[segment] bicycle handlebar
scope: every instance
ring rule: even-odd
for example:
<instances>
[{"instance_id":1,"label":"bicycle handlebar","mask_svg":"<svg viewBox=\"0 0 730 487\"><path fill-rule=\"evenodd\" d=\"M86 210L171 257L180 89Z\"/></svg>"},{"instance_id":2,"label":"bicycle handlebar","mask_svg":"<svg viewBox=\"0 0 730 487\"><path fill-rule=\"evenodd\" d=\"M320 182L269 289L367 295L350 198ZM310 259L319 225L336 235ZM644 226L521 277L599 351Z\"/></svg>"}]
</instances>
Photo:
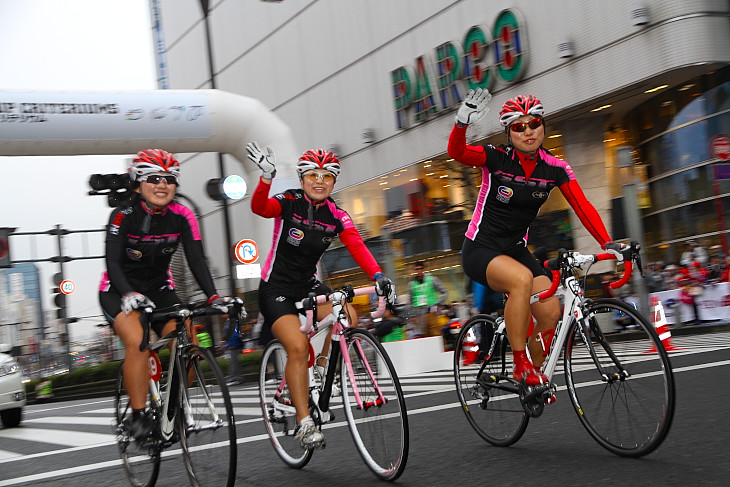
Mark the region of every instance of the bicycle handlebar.
<instances>
[{"instance_id":1,"label":"bicycle handlebar","mask_svg":"<svg viewBox=\"0 0 730 487\"><path fill-rule=\"evenodd\" d=\"M544 265L551 270L552 276L552 283L549 289L538 294L540 300L546 299L555 293L559 285L561 279L562 271L567 271L574 268L579 268L588 263L593 263L606 260L616 260L624 262L624 274L617 280L610 283L609 285L612 289L616 289L626 284L629 280L632 274L634 260L636 262L640 271L643 275L639 251L641 246L636 241L632 241L630 246L623 250L620 255L610 252L606 252L598 254L584 255L577 252L570 252L562 248L558 250L558 257L545 261Z\"/></svg>"},{"instance_id":2,"label":"bicycle handlebar","mask_svg":"<svg viewBox=\"0 0 730 487\"><path fill-rule=\"evenodd\" d=\"M299 327L302 333L309 334L314 327L315 318L314 315L314 308L313 304L322 304L331 301L344 301L351 302L353 297L363 295L376 293L375 286L371 286L359 288L353 288L349 284L341 289L331 293L301 300L295 304L297 308L306 310L307 321ZM372 318L376 318L381 317L384 313L386 308L387 302L384 296L379 296L378 304L378 308L374 311L370 313Z\"/></svg>"},{"instance_id":3,"label":"bicycle handlebar","mask_svg":"<svg viewBox=\"0 0 730 487\"><path fill-rule=\"evenodd\" d=\"M183 323L186 319L202 316L206 316L226 314L234 314L237 320L240 315L240 310L243 309L243 302L240 298L236 297L229 303L225 305L214 305L199 307L194 303L184 306L177 305L170 309L157 311L153 308L148 306L140 310L142 315L141 319L143 326L143 337L139 347L140 352L146 350L149 346L149 330L152 322L166 322L173 319Z\"/></svg>"}]
</instances>

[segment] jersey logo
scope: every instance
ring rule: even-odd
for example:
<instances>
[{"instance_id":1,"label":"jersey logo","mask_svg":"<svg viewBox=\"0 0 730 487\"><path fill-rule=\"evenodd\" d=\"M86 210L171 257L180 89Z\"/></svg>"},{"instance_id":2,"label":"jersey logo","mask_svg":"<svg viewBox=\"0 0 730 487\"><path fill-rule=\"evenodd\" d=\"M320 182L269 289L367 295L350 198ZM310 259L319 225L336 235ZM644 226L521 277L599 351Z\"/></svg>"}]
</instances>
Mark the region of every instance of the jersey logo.
<instances>
[{"instance_id":1,"label":"jersey logo","mask_svg":"<svg viewBox=\"0 0 730 487\"><path fill-rule=\"evenodd\" d=\"M293 228L289 230L287 240L288 243L294 246L300 246L301 241L304 237L304 233L301 229Z\"/></svg>"},{"instance_id":2,"label":"jersey logo","mask_svg":"<svg viewBox=\"0 0 730 487\"><path fill-rule=\"evenodd\" d=\"M497 192L496 199L501 202L507 204L510 200L513 195L513 191L511 188L504 186L499 186Z\"/></svg>"},{"instance_id":3,"label":"jersey logo","mask_svg":"<svg viewBox=\"0 0 730 487\"><path fill-rule=\"evenodd\" d=\"M286 297L282 296L278 296L275 300L277 302L282 302L286 300Z\"/></svg>"},{"instance_id":4,"label":"jersey logo","mask_svg":"<svg viewBox=\"0 0 730 487\"><path fill-rule=\"evenodd\" d=\"M323 243L329 244L333 242L334 241L334 237L323 237L322 239Z\"/></svg>"},{"instance_id":5,"label":"jersey logo","mask_svg":"<svg viewBox=\"0 0 730 487\"><path fill-rule=\"evenodd\" d=\"M162 250L162 253L166 255L170 255L174 253L175 253L176 249L175 247L167 247Z\"/></svg>"},{"instance_id":6,"label":"jersey logo","mask_svg":"<svg viewBox=\"0 0 730 487\"><path fill-rule=\"evenodd\" d=\"M141 260L142 256L142 252L138 250L130 248L126 248L126 252L128 256L130 259L138 261Z\"/></svg>"},{"instance_id":7,"label":"jersey logo","mask_svg":"<svg viewBox=\"0 0 730 487\"><path fill-rule=\"evenodd\" d=\"M536 191L532 193L532 197L537 199L541 199L543 200L547 198L549 194L548 192L538 191Z\"/></svg>"}]
</instances>

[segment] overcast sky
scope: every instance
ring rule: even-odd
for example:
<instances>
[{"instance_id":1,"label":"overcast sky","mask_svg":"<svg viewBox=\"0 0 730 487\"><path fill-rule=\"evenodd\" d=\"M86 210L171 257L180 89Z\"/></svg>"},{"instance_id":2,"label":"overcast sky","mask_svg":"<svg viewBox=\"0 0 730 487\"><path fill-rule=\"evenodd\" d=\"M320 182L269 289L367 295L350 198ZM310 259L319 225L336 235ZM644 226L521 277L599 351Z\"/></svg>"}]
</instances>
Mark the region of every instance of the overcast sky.
<instances>
[{"instance_id":1,"label":"overcast sky","mask_svg":"<svg viewBox=\"0 0 730 487\"><path fill-rule=\"evenodd\" d=\"M156 79L148 0L0 0L0 91L22 92L27 91L53 92L60 91L121 91L130 89L156 89ZM118 156L79 156L75 157L0 157L0 227L16 227L18 232L45 232L59 224L67 230L90 230L105 227L110 211L104 197L88 195L88 180L91 173L113 173L126 171L125 158ZM102 322L97 295L99 279L104 268L102 260L81 260L64 264L65 277L74 281L78 290L68 298L70 316L91 317L69 326L72 341L86 339L97 332L96 324ZM10 238L12 259L44 259L58 254L54 236L19 237ZM64 239L64 253L70 256L103 255L103 235L98 233L72 235ZM52 275L58 271L58 264L38 263L41 273L41 292L45 295L44 310L53 309L50 301Z\"/></svg>"}]
</instances>

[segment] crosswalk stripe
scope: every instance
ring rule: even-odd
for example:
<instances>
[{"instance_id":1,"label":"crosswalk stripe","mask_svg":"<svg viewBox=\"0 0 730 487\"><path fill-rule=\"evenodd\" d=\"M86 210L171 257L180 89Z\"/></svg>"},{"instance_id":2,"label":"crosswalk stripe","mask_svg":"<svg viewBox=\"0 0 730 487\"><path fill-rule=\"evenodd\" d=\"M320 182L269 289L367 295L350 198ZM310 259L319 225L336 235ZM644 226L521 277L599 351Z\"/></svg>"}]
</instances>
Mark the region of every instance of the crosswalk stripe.
<instances>
[{"instance_id":1,"label":"crosswalk stripe","mask_svg":"<svg viewBox=\"0 0 730 487\"><path fill-rule=\"evenodd\" d=\"M101 417L90 417L86 416L82 417L78 416L64 416L48 417L29 419L25 420L24 423L45 424L94 425L107 425L111 427L113 423L113 419L111 414Z\"/></svg>"},{"instance_id":2,"label":"crosswalk stripe","mask_svg":"<svg viewBox=\"0 0 730 487\"><path fill-rule=\"evenodd\" d=\"M9 439L14 439L66 446L76 446L91 445L107 443L115 438L113 434L106 434L74 431L47 429L25 428L8 428L0 430L0 438Z\"/></svg>"}]
</instances>

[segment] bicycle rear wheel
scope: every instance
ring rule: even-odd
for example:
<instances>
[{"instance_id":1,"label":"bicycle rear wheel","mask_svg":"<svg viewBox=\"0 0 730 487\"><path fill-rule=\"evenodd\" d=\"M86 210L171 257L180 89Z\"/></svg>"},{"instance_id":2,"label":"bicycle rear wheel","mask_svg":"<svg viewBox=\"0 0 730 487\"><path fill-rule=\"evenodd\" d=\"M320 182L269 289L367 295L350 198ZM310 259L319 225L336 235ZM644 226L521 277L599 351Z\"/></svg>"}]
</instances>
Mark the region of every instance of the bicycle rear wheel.
<instances>
[{"instance_id":1,"label":"bicycle rear wheel","mask_svg":"<svg viewBox=\"0 0 730 487\"><path fill-rule=\"evenodd\" d=\"M367 331L350 328L342 339L346 339L347 356L341 357L341 381L344 410L356 446L366 464L377 477L386 480L395 480L401 475L406 465L409 447L409 430L405 400L394 366L381 344Z\"/></svg>"},{"instance_id":2,"label":"bicycle rear wheel","mask_svg":"<svg viewBox=\"0 0 730 487\"><path fill-rule=\"evenodd\" d=\"M675 407L675 383L668 355L652 325L635 309L618 300L605 298L595 300L584 310L590 347L586 346L581 335L578 322L573 322L565 348L565 374L569 395L580 420L591 436L602 446L613 453L621 456L640 457L653 451L661 444L670 429ZM632 323L626 332L607 335L602 330L613 328L617 319ZM591 349L603 369L604 377L590 356Z\"/></svg>"},{"instance_id":3,"label":"bicycle rear wheel","mask_svg":"<svg viewBox=\"0 0 730 487\"><path fill-rule=\"evenodd\" d=\"M511 381L512 365L511 353L507 353L508 340L506 334L496 332L497 323L490 315L475 315L462 326L454 350L454 374L458 398L469 423L482 438L491 444L498 446L509 446L519 440L524 433L529 421L529 417L524 410L517 393L517 386Z\"/></svg>"},{"instance_id":4,"label":"bicycle rear wheel","mask_svg":"<svg viewBox=\"0 0 730 487\"><path fill-rule=\"evenodd\" d=\"M183 354L183 365L187 374L188 382L187 394L183 393L181 397L182 407L178 412L178 426L186 471L193 486L233 486L235 481L237 458L236 429L232 404L223 374L212 352L204 347L191 346Z\"/></svg>"},{"instance_id":5,"label":"bicycle rear wheel","mask_svg":"<svg viewBox=\"0 0 730 487\"><path fill-rule=\"evenodd\" d=\"M136 487L151 487L155 485L158 476L161 457L159 443L151 441L142 446L138 445L131 434L132 410L124 384L123 375L123 361L119 368L116 381L114 406L115 412L115 430L117 444L124 469L131 484Z\"/></svg>"},{"instance_id":6,"label":"bicycle rear wheel","mask_svg":"<svg viewBox=\"0 0 730 487\"><path fill-rule=\"evenodd\" d=\"M259 378L259 394L263 417L267 432L277 454L289 467L300 468L306 465L312 457L313 449L304 449L294 437L294 433L296 426L296 411L289 395L289 390L284 381L284 376L287 359L287 354L283 345L277 340L273 340L266 348L262 356Z\"/></svg>"}]
</instances>

